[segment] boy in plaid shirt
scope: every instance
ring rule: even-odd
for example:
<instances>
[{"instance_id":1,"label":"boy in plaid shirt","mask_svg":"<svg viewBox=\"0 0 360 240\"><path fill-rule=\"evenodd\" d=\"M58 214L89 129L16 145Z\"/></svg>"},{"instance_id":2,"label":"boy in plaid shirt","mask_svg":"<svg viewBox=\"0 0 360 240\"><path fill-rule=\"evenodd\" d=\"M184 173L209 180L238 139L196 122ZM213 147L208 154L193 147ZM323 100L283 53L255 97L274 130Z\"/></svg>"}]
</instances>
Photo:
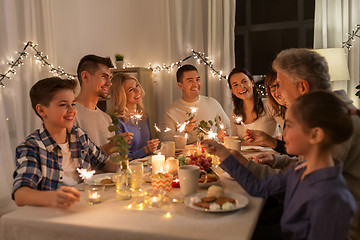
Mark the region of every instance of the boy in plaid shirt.
<instances>
[{"instance_id":1,"label":"boy in plaid shirt","mask_svg":"<svg viewBox=\"0 0 360 240\"><path fill-rule=\"evenodd\" d=\"M72 125L77 112L75 104L74 90L77 84L75 80L64 80L57 77L53 77L38 81L30 90L31 103L35 112L43 121L42 127L31 134L16 149L16 163L17 167L14 173L13 191L12 196L18 206L30 205L37 206L49 206L63 208L68 208L80 199L80 194L75 188L71 187L79 182L79 177L75 168L84 168L90 170L92 167L114 172L118 166L111 162L107 156L90 140L85 131Z\"/></svg>"}]
</instances>

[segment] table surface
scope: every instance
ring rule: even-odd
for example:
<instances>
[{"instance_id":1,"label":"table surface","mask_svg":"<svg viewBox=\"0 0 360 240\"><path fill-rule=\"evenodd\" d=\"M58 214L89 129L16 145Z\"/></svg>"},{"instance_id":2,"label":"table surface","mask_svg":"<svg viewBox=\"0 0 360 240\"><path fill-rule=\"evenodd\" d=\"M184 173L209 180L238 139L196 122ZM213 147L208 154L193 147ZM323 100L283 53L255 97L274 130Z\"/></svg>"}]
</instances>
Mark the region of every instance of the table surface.
<instances>
[{"instance_id":1,"label":"table surface","mask_svg":"<svg viewBox=\"0 0 360 240\"><path fill-rule=\"evenodd\" d=\"M264 198L251 197L234 181L223 176L222 171L219 167L217 171L221 180L220 184L224 187L225 191L243 194L249 199L249 204L243 209L236 211L224 213L212 213L199 211L188 207L181 201L176 203L169 202L158 208L146 208L142 210L128 208L129 204L134 203L134 199L122 201L116 200L114 187L107 187L104 199L102 203L94 205L87 204L83 190L80 202L73 205L69 210L65 210L53 208L25 206L20 208L1 217L1 239L64 239L68 240L75 239L156 239L250 239L254 230L264 202ZM179 188L173 188L170 192L170 196L180 199L184 198ZM199 188L198 192L206 191L206 188ZM165 217L168 212L172 215L169 219ZM150 187L149 183L142 185Z\"/></svg>"}]
</instances>

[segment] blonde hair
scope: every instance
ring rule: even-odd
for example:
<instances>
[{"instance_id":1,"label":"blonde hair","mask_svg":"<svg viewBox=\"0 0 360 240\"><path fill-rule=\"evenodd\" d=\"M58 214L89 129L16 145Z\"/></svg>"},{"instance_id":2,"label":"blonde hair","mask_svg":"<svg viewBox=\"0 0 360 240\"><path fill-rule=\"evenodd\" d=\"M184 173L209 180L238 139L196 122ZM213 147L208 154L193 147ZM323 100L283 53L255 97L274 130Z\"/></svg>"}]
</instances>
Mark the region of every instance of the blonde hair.
<instances>
[{"instance_id":1,"label":"blonde hair","mask_svg":"<svg viewBox=\"0 0 360 240\"><path fill-rule=\"evenodd\" d=\"M110 103L110 107L108 111L109 114L113 114L120 118L125 122L127 123L128 122L130 118L130 114L128 108L126 107L127 101L125 90L123 86L124 82L131 79L135 80L139 85L141 90L141 97L145 97L145 93L138 80L133 76L122 73L116 73L112 78L112 85L110 89L111 100ZM146 119L146 114L144 114L145 110L143 105L144 104L141 103L137 104L137 110L138 112L142 112L143 114L142 120Z\"/></svg>"}]
</instances>

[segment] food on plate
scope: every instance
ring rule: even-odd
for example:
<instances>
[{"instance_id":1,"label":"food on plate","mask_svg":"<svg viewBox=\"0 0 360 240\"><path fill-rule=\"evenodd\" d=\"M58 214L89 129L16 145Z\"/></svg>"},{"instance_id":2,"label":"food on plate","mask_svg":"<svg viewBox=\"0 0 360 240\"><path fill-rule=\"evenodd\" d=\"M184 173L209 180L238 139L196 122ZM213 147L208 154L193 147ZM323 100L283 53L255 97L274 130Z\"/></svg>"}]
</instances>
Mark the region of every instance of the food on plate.
<instances>
[{"instance_id":1,"label":"food on plate","mask_svg":"<svg viewBox=\"0 0 360 240\"><path fill-rule=\"evenodd\" d=\"M105 178L101 180L100 183L100 184L107 185L105 184L110 184L114 183L112 180L112 179Z\"/></svg>"},{"instance_id":2,"label":"food on plate","mask_svg":"<svg viewBox=\"0 0 360 240\"><path fill-rule=\"evenodd\" d=\"M218 181L218 178L216 174L212 172L213 173L208 173L207 176L207 183L210 183ZM200 183L204 183L206 178L206 176L203 172L200 176L199 181Z\"/></svg>"},{"instance_id":3,"label":"food on plate","mask_svg":"<svg viewBox=\"0 0 360 240\"><path fill-rule=\"evenodd\" d=\"M204 202L210 203L215 201L216 199L216 197L214 196L207 196L209 197L205 197L201 198L201 201Z\"/></svg>"},{"instance_id":4,"label":"food on plate","mask_svg":"<svg viewBox=\"0 0 360 240\"><path fill-rule=\"evenodd\" d=\"M196 206L208 209L210 208L210 204L207 202L197 202L192 204L194 204L194 206Z\"/></svg>"},{"instance_id":5,"label":"food on plate","mask_svg":"<svg viewBox=\"0 0 360 240\"><path fill-rule=\"evenodd\" d=\"M235 208L235 205L233 203L227 202L225 203L220 207L224 210L230 210Z\"/></svg>"},{"instance_id":6,"label":"food on plate","mask_svg":"<svg viewBox=\"0 0 360 240\"><path fill-rule=\"evenodd\" d=\"M208 197L212 197L213 196L217 198L219 198L223 196L224 194L224 189L222 187L213 185L208 188Z\"/></svg>"},{"instance_id":7,"label":"food on plate","mask_svg":"<svg viewBox=\"0 0 360 240\"><path fill-rule=\"evenodd\" d=\"M235 199L228 197L220 197L216 199L215 203L220 205L221 206L226 203L228 203L228 202L233 204L234 202L235 204Z\"/></svg>"},{"instance_id":8,"label":"food on plate","mask_svg":"<svg viewBox=\"0 0 360 240\"><path fill-rule=\"evenodd\" d=\"M192 155L186 157L186 164L191 165L195 165L200 167L200 169L204 170L209 173L211 172L212 162L212 157L208 156L206 156L205 152L201 151L203 150L198 150Z\"/></svg>"}]
</instances>

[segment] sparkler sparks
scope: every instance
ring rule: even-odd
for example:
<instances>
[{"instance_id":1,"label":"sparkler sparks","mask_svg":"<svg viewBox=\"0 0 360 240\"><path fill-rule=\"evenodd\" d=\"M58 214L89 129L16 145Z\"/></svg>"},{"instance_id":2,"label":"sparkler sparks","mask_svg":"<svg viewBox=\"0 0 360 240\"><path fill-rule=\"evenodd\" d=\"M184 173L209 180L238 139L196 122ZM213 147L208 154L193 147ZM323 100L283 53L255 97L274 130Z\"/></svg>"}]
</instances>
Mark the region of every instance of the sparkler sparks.
<instances>
[{"instance_id":1,"label":"sparkler sparks","mask_svg":"<svg viewBox=\"0 0 360 240\"><path fill-rule=\"evenodd\" d=\"M95 170L89 171L86 169L80 169L78 168L76 169L79 174L79 178L80 176L83 180L87 179L90 179L93 175L95 172Z\"/></svg>"},{"instance_id":2,"label":"sparkler sparks","mask_svg":"<svg viewBox=\"0 0 360 240\"><path fill-rule=\"evenodd\" d=\"M234 118L233 116L234 120L237 124L241 124L242 125L246 128L246 126L242 120L242 117L238 116L234 116Z\"/></svg>"},{"instance_id":3,"label":"sparkler sparks","mask_svg":"<svg viewBox=\"0 0 360 240\"><path fill-rule=\"evenodd\" d=\"M157 132L161 132L161 129L157 126L156 122L154 126L154 127ZM166 127L166 130L165 128L164 132L168 132L172 130L168 127Z\"/></svg>"},{"instance_id":4,"label":"sparkler sparks","mask_svg":"<svg viewBox=\"0 0 360 240\"><path fill-rule=\"evenodd\" d=\"M196 107L190 107L191 114L195 114L198 110L198 108Z\"/></svg>"}]
</instances>

